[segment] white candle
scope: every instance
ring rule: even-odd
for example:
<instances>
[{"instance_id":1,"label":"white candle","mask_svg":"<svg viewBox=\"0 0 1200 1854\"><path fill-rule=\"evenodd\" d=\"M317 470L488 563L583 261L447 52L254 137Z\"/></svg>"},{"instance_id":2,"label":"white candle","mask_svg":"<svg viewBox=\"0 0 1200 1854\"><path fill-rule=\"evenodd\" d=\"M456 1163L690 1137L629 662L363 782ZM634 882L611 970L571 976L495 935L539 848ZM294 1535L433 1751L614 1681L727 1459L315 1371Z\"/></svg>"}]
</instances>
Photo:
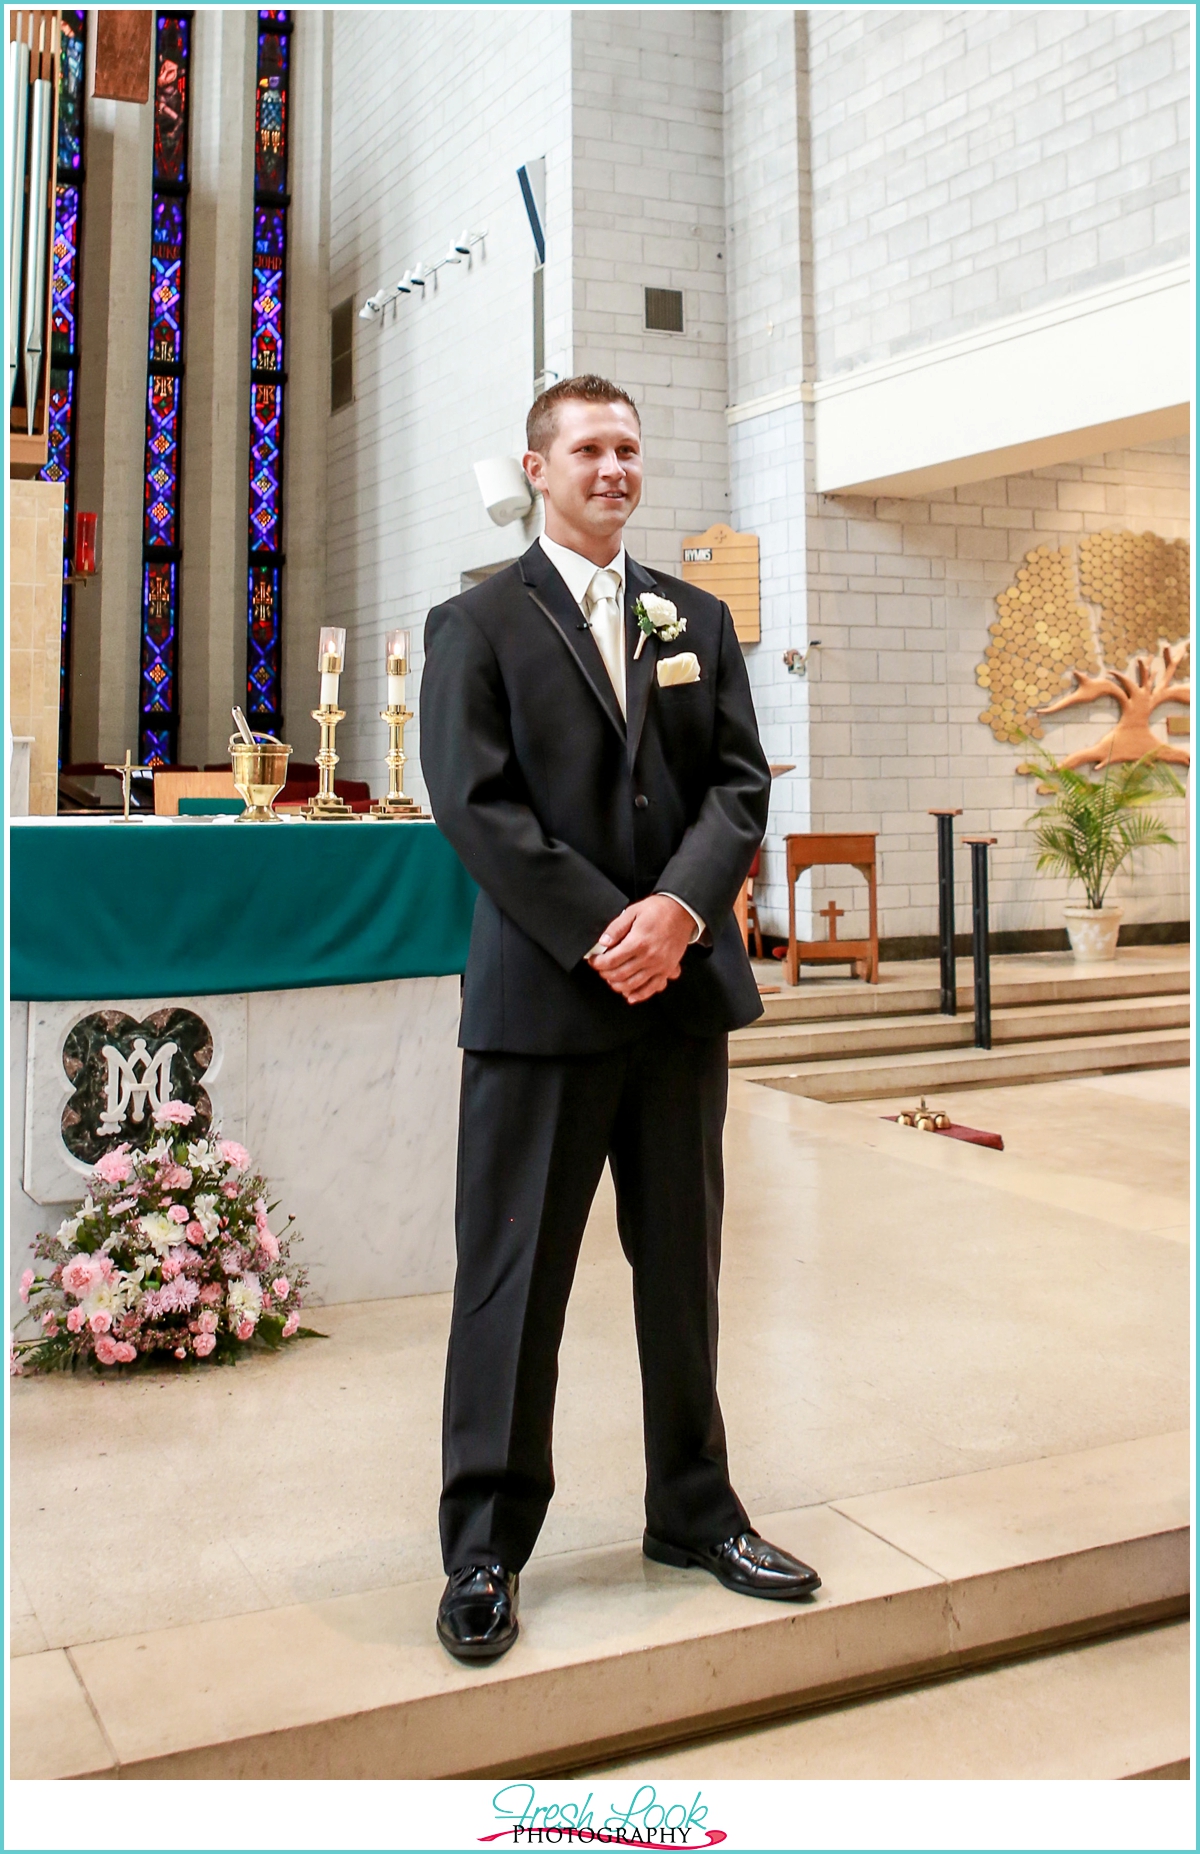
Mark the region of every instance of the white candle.
<instances>
[{"instance_id":1,"label":"white candle","mask_svg":"<svg viewBox=\"0 0 1200 1854\"><path fill-rule=\"evenodd\" d=\"M394 709L404 707L408 649L408 630L398 629L387 634L385 647L386 657L387 697L388 707Z\"/></svg>"},{"instance_id":2,"label":"white candle","mask_svg":"<svg viewBox=\"0 0 1200 1854\"><path fill-rule=\"evenodd\" d=\"M326 627L321 630L318 655L318 668L320 675L320 706L326 708L338 706L339 678L343 667L346 633L344 628Z\"/></svg>"}]
</instances>

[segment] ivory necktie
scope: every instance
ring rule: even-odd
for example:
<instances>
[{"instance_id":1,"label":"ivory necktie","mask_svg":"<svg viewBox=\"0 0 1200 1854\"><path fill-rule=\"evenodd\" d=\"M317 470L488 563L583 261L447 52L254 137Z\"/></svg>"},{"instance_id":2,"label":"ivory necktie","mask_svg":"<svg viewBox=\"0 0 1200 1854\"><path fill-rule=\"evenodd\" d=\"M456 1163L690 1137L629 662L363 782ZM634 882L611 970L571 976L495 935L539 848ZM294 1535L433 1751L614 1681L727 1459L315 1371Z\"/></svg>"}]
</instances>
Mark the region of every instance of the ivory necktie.
<instances>
[{"instance_id":1,"label":"ivory necktie","mask_svg":"<svg viewBox=\"0 0 1200 1854\"><path fill-rule=\"evenodd\" d=\"M590 582L586 596L589 624L606 666L623 716L626 711L624 630L622 613L619 602L620 578L608 569L598 569Z\"/></svg>"}]
</instances>

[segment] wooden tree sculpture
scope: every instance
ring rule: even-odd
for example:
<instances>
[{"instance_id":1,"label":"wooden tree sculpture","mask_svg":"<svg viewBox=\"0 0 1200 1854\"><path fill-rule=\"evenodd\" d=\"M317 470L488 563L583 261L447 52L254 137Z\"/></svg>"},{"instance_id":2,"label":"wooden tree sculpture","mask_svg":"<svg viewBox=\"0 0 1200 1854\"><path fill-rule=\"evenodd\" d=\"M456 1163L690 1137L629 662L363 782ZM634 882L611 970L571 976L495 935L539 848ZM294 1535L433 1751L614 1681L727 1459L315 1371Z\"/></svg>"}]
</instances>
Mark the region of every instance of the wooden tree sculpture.
<instances>
[{"instance_id":1,"label":"wooden tree sculpture","mask_svg":"<svg viewBox=\"0 0 1200 1854\"><path fill-rule=\"evenodd\" d=\"M1072 669L1075 686L1069 693L1035 712L1044 716L1106 697L1115 700L1120 712L1116 726L1095 743L1060 760L1059 766L1069 769L1089 764L1099 766L1138 761L1151 755L1164 762L1190 765L1189 752L1157 738L1149 724L1156 709L1169 702L1190 705L1190 685L1174 686L1175 674L1187 654L1187 641L1175 645L1165 644L1158 656L1142 653L1132 658L1125 673L1106 667L1099 676Z\"/></svg>"}]
</instances>

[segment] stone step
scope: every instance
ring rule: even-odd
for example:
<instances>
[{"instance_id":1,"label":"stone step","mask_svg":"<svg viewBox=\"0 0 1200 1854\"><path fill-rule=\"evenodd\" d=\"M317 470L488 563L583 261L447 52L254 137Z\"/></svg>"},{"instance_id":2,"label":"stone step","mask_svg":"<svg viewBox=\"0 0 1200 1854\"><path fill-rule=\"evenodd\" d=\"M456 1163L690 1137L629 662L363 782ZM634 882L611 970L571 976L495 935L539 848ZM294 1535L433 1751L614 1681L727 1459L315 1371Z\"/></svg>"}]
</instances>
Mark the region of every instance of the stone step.
<instances>
[{"instance_id":1,"label":"stone step","mask_svg":"<svg viewBox=\"0 0 1200 1854\"><path fill-rule=\"evenodd\" d=\"M798 1024L756 1024L732 1034L729 1047L730 1067L924 1050L944 1050L974 1045L973 1013L969 1010L958 1016L903 1016ZM1060 1038L1184 1028L1190 1023L1190 1000L1186 992L1163 996L992 1006L992 1036L994 1045Z\"/></svg>"},{"instance_id":2,"label":"stone step","mask_svg":"<svg viewBox=\"0 0 1200 1854\"><path fill-rule=\"evenodd\" d=\"M931 1099L936 1091L950 1087L993 1086L1189 1064L1191 1031L1182 1028L1030 1041L990 1049L923 1050L809 1062L802 1065L762 1065L746 1071L747 1080L826 1102L875 1099L898 1094L924 1094Z\"/></svg>"},{"instance_id":3,"label":"stone step","mask_svg":"<svg viewBox=\"0 0 1200 1854\"><path fill-rule=\"evenodd\" d=\"M1139 1630L833 1708L815 1709L786 1722L748 1727L578 1772L579 1777L681 1780L1055 1780L1183 1779L1190 1775L1190 1625L1181 1621Z\"/></svg>"},{"instance_id":4,"label":"stone step","mask_svg":"<svg viewBox=\"0 0 1200 1854\"><path fill-rule=\"evenodd\" d=\"M762 1532L819 1566L825 1583L805 1605L754 1602L727 1592L702 1571L675 1571L647 1562L637 1541L533 1560L522 1579L522 1638L501 1662L475 1669L452 1662L438 1646L432 1625L441 1579L204 1621L16 1657L10 1667L11 1775L16 1778L231 1779L433 1779L559 1772L850 1697L1185 1614L1189 1579L1189 1436L1185 1430L845 1499L760 1519Z\"/></svg>"},{"instance_id":5,"label":"stone step","mask_svg":"<svg viewBox=\"0 0 1200 1854\"><path fill-rule=\"evenodd\" d=\"M993 959L991 970L992 1007L1167 995L1190 992L1190 949L1181 947L1168 958L1149 959L1128 953L1112 964L1076 967L1064 958L1051 961L1037 954ZM762 983L777 982L781 989L762 996L763 1016L758 1025L938 1012L940 987L937 965L930 961L882 966L879 985L872 986L860 981L804 978L796 989L784 985L782 970L768 979L763 961L755 966ZM974 1004L971 960L957 960L957 1000L960 1013L970 1015Z\"/></svg>"}]
</instances>

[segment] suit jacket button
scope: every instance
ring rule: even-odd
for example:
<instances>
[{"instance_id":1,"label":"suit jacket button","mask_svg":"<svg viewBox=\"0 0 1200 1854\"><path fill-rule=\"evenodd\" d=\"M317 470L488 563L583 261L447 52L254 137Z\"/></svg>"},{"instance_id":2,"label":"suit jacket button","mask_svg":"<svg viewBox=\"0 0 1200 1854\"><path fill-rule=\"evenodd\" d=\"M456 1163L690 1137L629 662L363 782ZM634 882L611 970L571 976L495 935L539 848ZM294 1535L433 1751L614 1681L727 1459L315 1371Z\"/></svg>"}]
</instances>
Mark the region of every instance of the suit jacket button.
<instances>
[{"instance_id":1,"label":"suit jacket button","mask_svg":"<svg viewBox=\"0 0 1200 1854\"><path fill-rule=\"evenodd\" d=\"M644 810L648 808L649 802L648 798L643 794L638 794L634 800L634 807L639 810Z\"/></svg>"}]
</instances>

